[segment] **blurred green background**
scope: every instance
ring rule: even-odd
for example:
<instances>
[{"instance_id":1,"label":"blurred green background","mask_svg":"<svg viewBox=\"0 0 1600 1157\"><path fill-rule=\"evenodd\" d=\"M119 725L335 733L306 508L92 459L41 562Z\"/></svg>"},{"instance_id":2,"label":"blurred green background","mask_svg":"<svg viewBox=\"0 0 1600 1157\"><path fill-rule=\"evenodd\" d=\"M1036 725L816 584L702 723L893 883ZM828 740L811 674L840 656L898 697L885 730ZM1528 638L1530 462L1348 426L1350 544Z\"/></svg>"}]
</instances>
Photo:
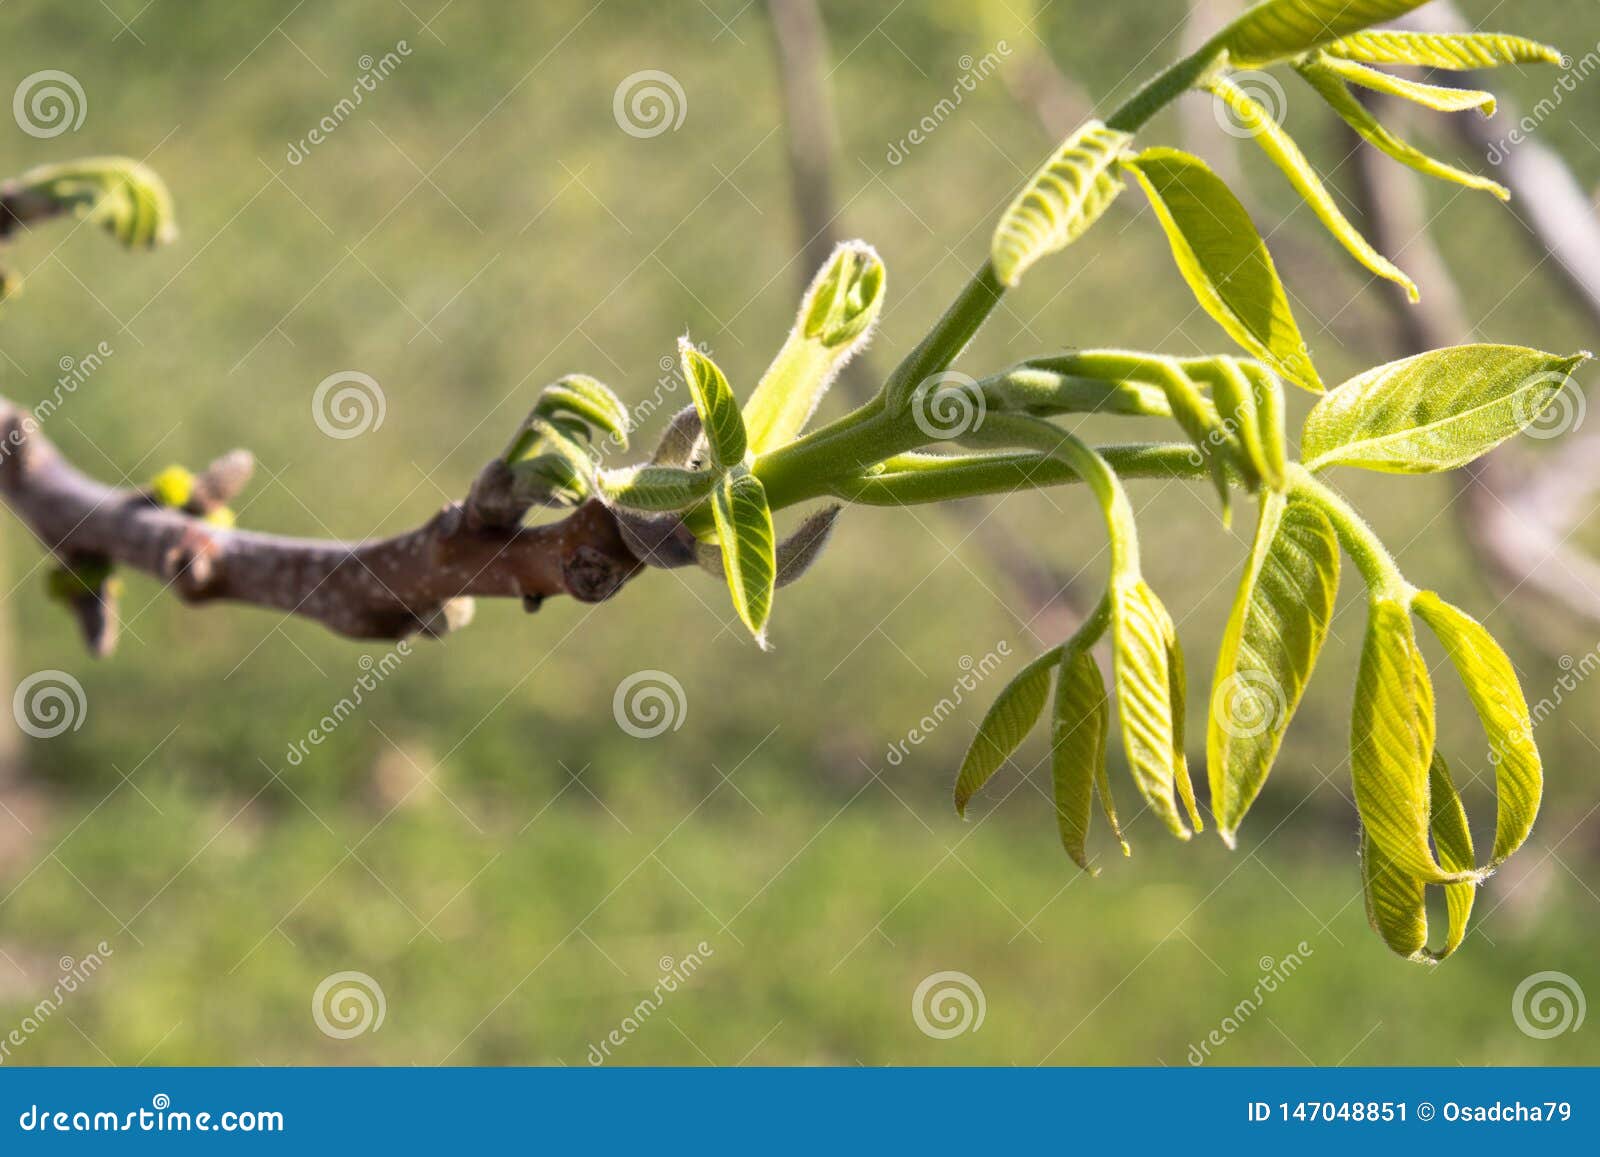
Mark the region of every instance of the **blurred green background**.
<instances>
[{"instance_id":1,"label":"blurred green background","mask_svg":"<svg viewBox=\"0 0 1600 1157\"><path fill-rule=\"evenodd\" d=\"M813 577L779 597L770 655L746 641L717 582L689 572L648 576L599 610L556 599L531 618L511 603L481 603L473 628L412 654L303 762L287 754L390 648L354 644L279 614L228 606L187 611L144 576L128 578L120 653L96 664L46 592L38 547L11 518L0 523L12 687L33 671L64 669L86 689L82 725L50 740L14 736L0 809L0 1036L32 1014L69 958L113 951L5 1063L582 1063L671 967L706 942L703 967L617 1048L614 1063L1188 1064L1196 1047L1291 953L1300 968L1210 1051L1210 1063L1580 1063L1599 1059L1593 1027L1540 1040L1518 1030L1512 992L1527 975L1555 969L1598 994L1595 686L1581 686L1540 729L1549 793L1533 842L1483 889L1473 934L1456 958L1430 971L1394 959L1364 924L1344 747L1363 606L1353 583L1277 771L1231 854L1212 835L1179 847L1145 816L1132 823L1129 861L1094 836L1103 876L1079 874L1057 843L1037 734L961 823L947 805L952 771L1000 680L1056 638L1003 574L976 517L1092 591L1103 531L1081 494L1057 490L964 513L852 511ZM247 445L261 463L240 515L250 528L351 538L400 531L460 496L548 380L579 369L611 383L630 405L665 396L641 440L688 398L660 362L687 328L747 390L785 334L803 276L766 7L743 0L517 5L435 0L319 5L110 0L103 4L0 6L4 91L43 68L77 77L88 105L81 128L44 140L5 125L6 171L97 152L146 157L173 188L184 233L173 247L130 257L90 230L43 229L3 254L28 287L0 318L0 391L30 406L53 392L63 359L114 350L49 420L46 431L86 470L116 481ZM1104 108L1178 51L1186 3L1048 3L1029 33L1011 4L826 2L841 232L872 240L890 267L890 302L870 357L881 368L910 346L984 255L994 214L1053 143L1007 77L988 77L899 164L887 154L1000 39L1041 50ZM1128 196L1084 243L1035 272L962 363L978 372L1074 343L1216 353L1227 342L1192 305L1150 214ZM1343 478L1411 574L1489 622L1539 700L1595 636L1485 586L1448 511L1454 479ZM1434 185L1428 205L1479 337L1568 351L1600 340L1493 199ZM1149 572L1189 646L1192 760L1202 781L1204 689L1247 540L1248 506L1229 543L1199 488L1139 484ZM1324 377L1334 381L1402 352L1385 298L1249 156L1251 201L1283 219L1272 238ZM1552 0L1477 1L1468 13L1583 54L1600 38L1595 8ZM319 381L352 369L382 384L383 424L347 441L323 436L310 408ZM612 111L618 84L647 68L669 72L683 89L683 124L648 139L624 133ZM912 994L937 971L965 972L985 996L982 1028L939 1040L918 1030ZM336 1040L311 1015L318 983L341 970L366 973L385 994L382 1028ZM613 718L614 691L639 670L667 671L684 690L678 728L636 739ZM1580 95L1539 128L1591 189L1600 177L1600 105ZM1005 645L1005 668L901 761L886 756L981 657ZM1338 185L1346 152L1314 100L1285 78L1289 123ZM411 53L298 165L286 154L400 40ZM1487 759L1464 697L1441 679L1442 743L1477 773ZM1558 75L1508 70L1497 80L1531 106ZM1179 116L1165 113L1144 139L1178 144ZM1493 808L1481 782L1467 802L1481 826ZM1135 793L1114 761L1125 814Z\"/></svg>"}]
</instances>

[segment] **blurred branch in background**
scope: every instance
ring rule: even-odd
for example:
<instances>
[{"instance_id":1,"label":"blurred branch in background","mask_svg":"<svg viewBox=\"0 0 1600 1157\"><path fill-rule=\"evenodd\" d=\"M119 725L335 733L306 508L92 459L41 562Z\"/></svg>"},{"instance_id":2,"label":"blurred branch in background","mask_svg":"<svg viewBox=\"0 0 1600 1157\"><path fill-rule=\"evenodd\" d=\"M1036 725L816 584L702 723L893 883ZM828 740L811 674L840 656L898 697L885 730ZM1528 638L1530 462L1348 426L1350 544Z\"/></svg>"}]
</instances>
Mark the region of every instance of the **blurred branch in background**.
<instances>
[{"instance_id":1,"label":"blurred branch in background","mask_svg":"<svg viewBox=\"0 0 1600 1157\"><path fill-rule=\"evenodd\" d=\"M832 175L836 144L827 67L828 43L817 0L768 0L770 24L781 83L782 110L787 136L791 184L804 261L799 268L799 284L803 290L816 269L824 265L838 239L843 211L837 202ZM1025 543L992 516L992 507L954 502L941 507L941 516L958 524L977 545L981 554L1033 612L1023 627L1044 639L1068 637L1082 620L1088 601L1077 587L1075 578L1041 560L1035 547ZM1026 92L1041 116L1068 120L1068 130L1089 104L1086 99L1058 73L1043 50L1015 54L1017 74L1005 73L1014 92ZM856 356L841 374L841 383L859 402L869 397L881 379L873 374L869 352Z\"/></svg>"}]
</instances>

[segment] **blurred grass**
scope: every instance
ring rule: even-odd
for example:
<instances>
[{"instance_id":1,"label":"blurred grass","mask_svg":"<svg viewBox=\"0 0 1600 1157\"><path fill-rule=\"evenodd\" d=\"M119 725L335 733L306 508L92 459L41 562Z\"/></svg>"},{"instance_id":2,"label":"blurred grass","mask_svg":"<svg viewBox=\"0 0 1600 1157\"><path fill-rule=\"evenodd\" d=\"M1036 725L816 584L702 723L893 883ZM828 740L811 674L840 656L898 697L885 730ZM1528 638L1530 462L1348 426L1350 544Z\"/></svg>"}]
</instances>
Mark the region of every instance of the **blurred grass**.
<instances>
[{"instance_id":1,"label":"blurred grass","mask_svg":"<svg viewBox=\"0 0 1600 1157\"><path fill-rule=\"evenodd\" d=\"M130 577L121 654L94 666L45 596L37 549L9 519L2 535L19 673L63 667L84 683L90 708L82 729L25 747L26 771L0 820L0 1031L21 1020L54 981L57 958L111 944L107 967L10 1058L14 1063L580 1062L656 982L660 960L710 944L709 965L616 1053L622 1063L1183 1063L1251 991L1263 965L1309 945L1306 965L1213 1054L1216 1063L1573 1063L1597 1059L1582 1033L1540 1042L1516 1030L1510 995L1524 975L1561 969L1595 990L1595 688L1581 687L1541 729L1550 799L1533 844L1483 891L1477 930L1457 958L1431 973L1393 960L1363 926L1343 754L1362 605L1347 587L1331 646L1238 854L1208 839L1177 848L1145 820L1133 824L1134 858L1081 878L1055 844L1038 737L962 826L948 811L947 781L995 683L896 765L884 754L958 682L961 662L1009 644L1008 672L1046 643L967 532L932 511L851 514L823 566L779 601L771 656L746 645L719 586L695 574L656 575L599 611L556 600L531 620L512 605L481 604L474 628L415 653L301 764L286 754L384 653L257 610L181 608L151 581ZM353 537L399 531L460 494L548 379L582 368L637 403L660 390L660 358L687 327L740 383L754 381L787 327L800 277L767 33L760 4L501 6L457 0L436 16L398 4L193 6L108 0L138 39L102 7L0 8L14 78L48 66L78 76L90 102L82 129L45 142L11 131L7 169L99 151L148 156L178 197L185 236L171 249L130 259L89 231L41 233L4 254L28 287L0 321L0 390L27 403L51 393L60 362L109 341L115 352L51 419L49 432L86 470L136 479L243 443L262 463L241 515L248 527ZM884 155L989 48L967 3L829 5L845 228L873 240L890 265L891 304L872 354L881 366L914 341L982 254L991 217L1050 143L997 79L986 82L899 166ZM1033 275L967 357L979 369L1076 342L1210 352L1225 342L1188 299L1153 224L1130 197L1070 255ZM1433 188L1436 223L1482 337L1571 350L1596 339L1491 200ZM1531 642L1528 608L1497 602L1474 574L1447 512L1448 480L1348 478L1413 577L1480 615L1507 641L1535 700L1562 674ZM1248 528L1229 547L1198 488L1140 485L1149 569L1188 641L1196 723ZM1392 355L1392 326L1376 293L1266 171L1248 163L1255 196L1288 217L1286 273L1323 372L1331 381ZM1039 26L1061 67L1109 100L1175 51L1181 2L1109 7L1057 0ZM1007 499L991 513L1067 573L1097 580L1100 526L1076 494ZM307 1006L319 979L348 968L377 977L389 1001L383 1029L347 1042L318 1033ZM908 1008L918 981L941 969L970 973L988 998L983 1029L946 1042L919 1033ZM383 383L385 424L356 440L332 442L312 423L310 393L326 375L351 368ZM645 141L618 130L611 98L622 77L652 67L677 76L689 102L681 129ZM618 682L647 667L672 672L689 705L682 727L650 741L629 737L610 714ZM1466 7L1581 54L1600 34L1590 14L1551 0ZM284 152L351 90L362 54L380 56L405 38L413 54L298 166ZM1574 98L1540 129L1591 186L1600 178L1600 111ZM1289 120L1337 177L1339 156L1324 116L1296 91ZM1460 695L1444 692L1443 740L1466 766L1482 746ZM1554 80L1532 73L1501 78L1530 105ZM1567 628L1573 656L1596 644ZM1150 137L1177 139L1170 113Z\"/></svg>"}]
</instances>

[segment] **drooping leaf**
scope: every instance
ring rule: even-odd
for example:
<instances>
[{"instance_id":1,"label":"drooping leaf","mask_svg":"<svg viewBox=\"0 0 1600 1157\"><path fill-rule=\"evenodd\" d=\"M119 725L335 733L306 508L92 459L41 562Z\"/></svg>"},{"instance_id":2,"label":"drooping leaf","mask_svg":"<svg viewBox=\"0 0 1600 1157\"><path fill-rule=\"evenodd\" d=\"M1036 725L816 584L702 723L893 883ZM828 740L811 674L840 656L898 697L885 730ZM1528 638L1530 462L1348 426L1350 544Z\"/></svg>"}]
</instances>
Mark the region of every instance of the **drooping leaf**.
<instances>
[{"instance_id":1,"label":"drooping leaf","mask_svg":"<svg viewBox=\"0 0 1600 1157\"><path fill-rule=\"evenodd\" d=\"M1431 829L1439 862L1448 871L1469 871L1474 867L1475 857L1467 816L1443 756L1436 751L1430 769ZM1427 953L1432 960L1439 961L1451 955L1463 941L1474 904L1477 886L1473 881L1444 885L1448 922L1447 940L1442 949Z\"/></svg>"},{"instance_id":2,"label":"drooping leaf","mask_svg":"<svg viewBox=\"0 0 1600 1157\"><path fill-rule=\"evenodd\" d=\"M1152 590L1142 580L1113 582L1111 610L1114 678L1122 740L1135 782L1156 816L1178 837L1187 839L1192 834L1178 811L1176 796L1177 769L1175 765L1176 736L1172 694L1172 678L1167 639L1168 616Z\"/></svg>"},{"instance_id":3,"label":"drooping leaf","mask_svg":"<svg viewBox=\"0 0 1600 1157\"><path fill-rule=\"evenodd\" d=\"M1091 119L1069 136L1026 185L1000 219L991 241L991 262L1001 283L1013 287L1037 260L1067 247L1093 224L1121 191L1121 184L1112 172L1116 159L1132 140L1131 135L1107 128L1101 121Z\"/></svg>"},{"instance_id":4,"label":"drooping leaf","mask_svg":"<svg viewBox=\"0 0 1600 1157\"><path fill-rule=\"evenodd\" d=\"M1495 345L1463 345L1430 352L1371 369L1333 390L1314 407L1302 432L1302 452L1308 469L1319 470L1332 465L1356 466L1391 473L1429 473L1464 466L1531 424L1567 383L1572 372L1588 355L1562 357L1522 347Z\"/></svg>"},{"instance_id":5,"label":"drooping leaf","mask_svg":"<svg viewBox=\"0 0 1600 1157\"><path fill-rule=\"evenodd\" d=\"M1394 860L1377 847L1368 831L1363 827L1361 842L1361 862L1364 900L1369 925L1377 932L1392 951L1409 959L1417 959L1424 950L1428 935L1426 912L1425 886L1395 864Z\"/></svg>"},{"instance_id":6,"label":"drooping leaf","mask_svg":"<svg viewBox=\"0 0 1600 1157\"><path fill-rule=\"evenodd\" d=\"M1469 172L1433 158L1390 132L1351 92L1343 79L1318 58L1296 65L1300 74L1343 120L1365 140L1392 158L1423 174L1490 193L1503 201L1510 198L1510 191L1490 178Z\"/></svg>"},{"instance_id":7,"label":"drooping leaf","mask_svg":"<svg viewBox=\"0 0 1600 1157\"><path fill-rule=\"evenodd\" d=\"M1537 814L1542 792L1542 763L1533 736L1533 720L1512 664L1504 651L1481 624L1431 591L1423 591L1413 601L1413 609L1442 642L1473 703L1488 738L1496 779L1497 807L1496 832L1491 867L1499 865L1524 843Z\"/></svg>"},{"instance_id":8,"label":"drooping leaf","mask_svg":"<svg viewBox=\"0 0 1600 1157\"><path fill-rule=\"evenodd\" d=\"M1043 709L1049 692L1051 674L1061 659L1060 648L1049 650L1027 665L1000 693L985 715L963 760L954 786L954 802L957 813L963 816L971 799L1004 763L1031 731Z\"/></svg>"},{"instance_id":9,"label":"drooping leaf","mask_svg":"<svg viewBox=\"0 0 1600 1157\"><path fill-rule=\"evenodd\" d=\"M1346 217L1298 146L1267 109L1227 78L1219 76L1210 83L1210 90L1225 102L1256 142L1285 175L1333 237L1358 261L1376 275L1402 286L1413 301L1419 296L1415 283L1394 264L1377 252Z\"/></svg>"},{"instance_id":10,"label":"drooping leaf","mask_svg":"<svg viewBox=\"0 0 1600 1157\"><path fill-rule=\"evenodd\" d=\"M1284 733L1300 701L1326 637L1339 581L1339 546L1330 522L1317 506L1271 493L1263 495L1255 539L1224 635L1213 680L1207 737L1207 765L1213 811L1222 839L1233 847L1240 822L1260 791L1281 746Z\"/></svg>"},{"instance_id":11,"label":"drooping leaf","mask_svg":"<svg viewBox=\"0 0 1600 1157\"><path fill-rule=\"evenodd\" d=\"M646 465L599 472L597 480L600 491L609 503L631 510L649 512L674 512L686 510L705 500L717 483L719 476L709 471L688 470L677 467Z\"/></svg>"},{"instance_id":12,"label":"drooping leaf","mask_svg":"<svg viewBox=\"0 0 1600 1157\"><path fill-rule=\"evenodd\" d=\"M1445 34L1369 29L1325 45L1324 51L1331 55L1372 64L1404 65L1453 70L1473 70L1507 64L1533 63L1562 64L1564 59L1558 49L1521 37L1489 33Z\"/></svg>"},{"instance_id":13,"label":"drooping leaf","mask_svg":"<svg viewBox=\"0 0 1600 1157\"><path fill-rule=\"evenodd\" d=\"M178 235L172 199L162 179L146 165L124 157L97 157L35 167L22 174L15 183L19 191L46 197L83 218L101 225L127 247L149 247L171 241Z\"/></svg>"},{"instance_id":14,"label":"drooping leaf","mask_svg":"<svg viewBox=\"0 0 1600 1157\"><path fill-rule=\"evenodd\" d=\"M608 387L588 375L574 374L564 377L544 388L535 407L535 413L553 420L574 418L585 427L595 427L610 435L621 449L626 449L630 417L626 407Z\"/></svg>"},{"instance_id":15,"label":"drooping leaf","mask_svg":"<svg viewBox=\"0 0 1600 1157\"><path fill-rule=\"evenodd\" d=\"M766 650L766 628L772 604L776 572L774 527L764 488L758 478L741 469L725 475L714 490L712 506L725 577L737 612L759 645Z\"/></svg>"},{"instance_id":16,"label":"drooping leaf","mask_svg":"<svg viewBox=\"0 0 1600 1157\"><path fill-rule=\"evenodd\" d=\"M683 372L708 441L712 462L720 469L727 470L744 464L748 448L748 440L739 408L726 378L714 362L684 337L679 339L679 351Z\"/></svg>"},{"instance_id":17,"label":"drooping leaf","mask_svg":"<svg viewBox=\"0 0 1600 1157\"><path fill-rule=\"evenodd\" d=\"M1453 883L1476 877L1472 872L1449 872L1436 863L1430 850L1429 771L1435 740L1434 698L1427 666L1418 648L1406 604L1379 594L1372 597L1357 683L1351 733L1351 763L1355 797L1363 826L1387 862L1422 883Z\"/></svg>"},{"instance_id":18,"label":"drooping leaf","mask_svg":"<svg viewBox=\"0 0 1600 1157\"><path fill-rule=\"evenodd\" d=\"M1167 235L1179 268L1199 303L1237 343L1294 383L1319 394L1324 389L1310 358L1269 251L1242 205L1222 180L1198 158L1173 149L1149 149L1123 164L1142 185Z\"/></svg>"},{"instance_id":19,"label":"drooping leaf","mask_svg":"<svg viewBox=\"0 0 1600 1157\"><path fill-rule=\"evenodd\" d=\"M790 334L743 409L743 418L752 452L759 455L793 442L810 419L840 369L867 340L883 303L886 273L882 262L873 248L860 240L840 244L809 286Z\"/></svg>"},{"instance_id":20,"label":"drooping leaf","mask_svg":"<svg viewBox=\"0 0 1600 1157\"><path fill-rule=\"evenodd\" d=\"M1431 85L1393 75L1357 62L1336 57L1324 57L1321 65L1345 82L1410 101L1440 112L1456 112L1477 109L1485 116L1492 116L1497 106L1495 95L1486 91Z\"/></svg>"},{"instance_id":21,"label":"drooping leaf","mask_svg":"<svg viewBox=\"0 0 1600 1157\"><path fill-rule=\"evenodd\" d=\"M1266 0L1249 8L1218 34L1213 43L1226 50L1232 63L1241 68L1250 68L1291 57L1408 13L1428 0Z\"/></svg>"},{"instance_id":22,"label":"drooping leaf","mask_svg":"<svg viewBox=\"0 0 1600 1157\"><path fill-rule=\"evenodd\" d=\"M1182 650L1175 625L1164 605L1151 595L1151 606L1160 619L1167 660L1169 705L1173 733L1172 756L1176 790L1195 832L1203 831L1204 825L1197 805L1187 760L1186 737L1187 703L1186 673Z\"/></svg>"},{"instance_id":23,"label":"drooping leaf","mask_svg":"<svg viewBox=\"0 0 1600 1157\"><path fill-rule=\"evenodd\" d=\"M1103 773L1110 725L1110 711L1103 676L1088 647L1068 647L1057 672L1052 727L1052 781L1058 828L1064 848L1079 867L1098 875L1089 865L1086 847L1096 781Z\"/></svg>"}]
</instances>

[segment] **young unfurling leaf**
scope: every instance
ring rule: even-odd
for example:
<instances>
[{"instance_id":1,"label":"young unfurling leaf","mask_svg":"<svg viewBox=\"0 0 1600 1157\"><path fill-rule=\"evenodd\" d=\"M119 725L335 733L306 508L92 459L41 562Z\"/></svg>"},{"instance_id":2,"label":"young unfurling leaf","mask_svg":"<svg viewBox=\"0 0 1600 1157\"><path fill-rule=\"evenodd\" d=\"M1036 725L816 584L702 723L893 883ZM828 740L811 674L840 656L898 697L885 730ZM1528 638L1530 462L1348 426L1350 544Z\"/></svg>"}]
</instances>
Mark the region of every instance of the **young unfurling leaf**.
<instances>
[{"instance_id":1,"label":"young unfurling leaf","mask_svg":"<svg viewBox=\"0 0 1600 1157\"><path fill-rule=\"evenodd\" d=\"M1391 262L1376 251L1345 216L1300 149L1267 109L1227 78L1219 76L1210 83L1210 90L1223 101L1306 201L1323 225L1348 252L1373 273L1402 286L1413 301L1419 297L1415 283Z\"/></svg>"},{"instance_id":2,"label":"young unfurling leaf","mask_svg":"<svg viewBox=\"0 0 1600 1157\"><path fill-rule=\"evenodd\" d=\"M1168 643L1170 620L1153 591L1142 581L1113 581L1111 612L1115 688L1122 739L1134 781L1158 818L1176 835L1187 840L1191 834L1177 808L1176 792L1178 773L1175 758L1177 735L1173 709L1173 672Z\"/></svg>"},{"instance_id":3,"label":"young unfurling leaf","mask_svg":"<svg viewBox=\"0 0 1600 1157\"><path fill-rule=\"evenodd\" d=\"M1363 825L1379 852L1398 870L1423 883L1454 883L1478 877L1468 870L1449 870L1436 863L1430 850L1429 771L1435 740L1434 699L1427 666L1417 646L1406 604L1383 596L1372 597L1357 683L1351 733L1351 763L1355 797Z\"/></svg>"},{"instance_id":4,"label":"young unfurling leaf","mask_svg":"<svg viewBox=\"0 0 1600 1157\"><path fill-rule=\"evenodd\" d=\"M1307 468L1314 471L1333 465L1355 466L1391 473L1429 473L1463 466L1529 426L1567 384L1570 375L1589 355L1562 357L1516 346L1466 345L1437 350L1372 369L1341 385L1320 401L1308 417L1302 433L1302 451Z\"/></svg>"},{"instance_id":5,"label":"young unfurling leaf","mask_svg":"<svg viewBox=\"0 0 1600 1157\"><path fill-rule=\"evenodd\" d=\"M1118 155L1132 140L1131 135L1110 129L1098 120L1090 120L1071 135L1037 172L1003 214L991 241L991 262L1002 285L1015 286L1029 267L1045 256L1065 248L1093 224L1121 191L1122 185L1111 172Z\"/></svg>"},{"instance_id":6,"label":"young unfurling leaf","mask_svg":"<svg viewBox=\"0 0 1600 1157\"><path fill-rule=\"evenodd\" d=\"M1390 132L1349 89L1344 79L1326 65L1325 58L1315 56L1296 65L1298 72L1337 114L1366 141L1395 160L1423 174L1487 192L1504 201L1510 198L1509 190L1492 179L1466 171L1433 158Z\"/></svg>"},{"instance_id":7,"label":"young unfurling leaf","mask_svg":"<svg viewBox=\"0 0 1600 1157\"><path fill-rule=\"evenodd\" d=\"M1467 816L1443 756L1436 751L1430 769L1430 800L1431 830L1440 864L1448 871L1459 872L1469 871L1474 867L1475 857ZM1444 885L1448 922L1447 940L1442 949L1428 954L1433 961L1443 960L1456 950L1464 938L1474 903L1477 883L1469 882Z\"/></svg>"},{"instance_id":8,"label":"young unfurling leaf","mask_svg":"<svg viewBox=\"0 0 1600 1157\"><path fill-rule=\"evenodd\" d=\"M597 478L599 490L608 502L626 509L652 513L674 512L686 510L705 500L717 483L718 476L710 471L698 471L666 466L647 465L600 472Z\"/></svg>"},{"instance_id":9,"label":"young unfurling leaf","mask_svg":"<svg viewBox=\"0 0 1600 1157\"><path fill-rule=\"evenodd\" d=\"M759 455L787 444L797 438L841 368L867 340L882 306L886 274L882 262L873 248L860 241L841 243L808 288L793 329L743 409L743 417L752 453Z\"/></svg>"},{"instance_id":10,"label":"young unfurling leaf","mask_svg":"<svg viewBox=\"0 0 1600 1157\"><path fill-rule=\"evenodd\" d=\"M1426 84L1390 74L1357 62L1336 57L1325 57L1321 63L1327 70L1348 83L1404 99L1441 112L1456 112L1477 109L1485 116L1492 116L1497 106L1494 94L1485 91Z\"/></svg>"},{"instance_id":11,"label":"young unfurling leaf","mask_svg":"<svg viewBox=\"0 0 1600 1157\"><path fill-rule=\"evenodd\" d=\"M1263 786L1326 638L1339 578L1339 547L1328 518L1315 505L1270 493L1262 496L1255 540L1219 652L1213 684L1207 736L1207 763L1213 811L1223 840L1232 847L1240 822Z\"/></svg>"},{"instance_id":12,"label":"young unfurling leaf","mask_svg":"<svg viewBox=\"0 0 1600 1157\"><path fill-rule=\"evenodd\" d=\"M968 803L1024 740L1042 712L1049 692L1051 673L1062 658L1057 647L1033 660L1003 689L984 717L964 758L955 783L954 802L957 813L964 816Z\"/></svg>"},{"instance_id":13,"label":"young unfurling leaf","mask_svg":"<svg viewBox=\"0 0 1600 1157\"><path fill-rule=\"evenodd\" d=\"M1249 8L1218 34L1213 43L1226 50L1231 61L1240 68L1254 67L1290 57L1406 14L1428 0L1265 0Z\"/></svg>"},{"instance_id":14,"label":"young unfurling leaf","mask_svg":"<svg viewBox=\"0 0 1600 1157\"><path fill-rule=\"evenodd\" d=\"M740 468L722 477L713 493L712 507L725 576L738 614L762 649L766 649L766 628L772 604L776 573L775 538L771 513L762 483L753 475Z\"/></svg>"},{"instance_id":15,"label":"young unfurling leaf","mask_svg":"<svg viewBox=\"0 0 1600 1157\"><path fill-rule=\"evenodd\" d=\"M123 157L98 157L36 167L22 174L14 183L19 193L46 197L104 228L127 247L150 247L172 241L178 234L172 198L160 176L143 164Z\"/></svg>"},{"instance_id":16,"label":"young unfurling leaf","mask_svg":"<svg viewBox=\"0 0 1600 1157\"><path fill-rule=\"evenodd\" d=\"M1488 739L1496 776L1497 820L1491 868L1503 862L1524 842L1536 817L1542 792L1542 764L1533 736L1533 721L1512 664L1500 646L1480 623L1428 590L1418 594L1412 608L1443 643L1473 703Z\"/></svg>"},{"instance_id":17,"label":"young unfurling leaf","mask_svg":"<svg viewBox=\"0 0 1600 1157\"><path fill-rule=\"evenodd\" d=\"M1452 70L1473 70L1507 64L1529 63L1562 64L1562 54L1555 48L1521 37L1489 33L1445 34L1384 30L1367 30L1327 44L1323 50L1330 55L1371 64L1401 65Z\"/></svg>"},{"instance_id":18,"label":"young unfurling leaf","mask_svg":"<svg viewBox=\"0 0 1600 1157\"><path fill-rule=\"evenodd\" d=\"M1173 149L1148 149L1123 163L1144 188L1166 233L1178 267L1202 307L1240 345L1294 383L1319 394L1323 390L1268 249L1239 200L1199 158Z\"/></svg>"},{"instance_id":19,"label":"young unfurling leaf","mask_svg":"<svg viewBox=\"0 0 1600 1157\"><path fill-rule=\"evenodd\" d=\"M1098 874L1089 864L1086 847L1096 781L1104 776L1110 719L1110 709L1102 673L1088 646L1068 646L1057 672L1052 726L1052 781L1058 828L1064 848L1079 867ZM1115 822L1112 810L1112 827L1126 855L1128 849ZM1101 787L1109 807L1109 789Z\"/></svg>"},{"instance_id":20,"label":"young unfurling leaf","mask_svg":"<svg viewBox=\"0 0 1600 1157\"><path fill-rule=\"evenodd\" d=\"M748 451L748 440L739 408L726 378L714 362L684 337L679 339L679 351L683 372L697 411L700 415L714 465L724 471L743 465Z\"/></svg>"},{"instance_id":21,"label":"young unfurling leaf","mask_svg":"<svg viewBox=\"0 0 1600 1157\"><path fill-rule=\"evenodd\" d=\"M575 374L564 377L544 388L533 413L562 423L576 419L587 433L587 427L597 427L612 437L620 449L626 449L630 419L627 409L612 391L597 380L586 375Z\"/></svg>"}]
</instances>

